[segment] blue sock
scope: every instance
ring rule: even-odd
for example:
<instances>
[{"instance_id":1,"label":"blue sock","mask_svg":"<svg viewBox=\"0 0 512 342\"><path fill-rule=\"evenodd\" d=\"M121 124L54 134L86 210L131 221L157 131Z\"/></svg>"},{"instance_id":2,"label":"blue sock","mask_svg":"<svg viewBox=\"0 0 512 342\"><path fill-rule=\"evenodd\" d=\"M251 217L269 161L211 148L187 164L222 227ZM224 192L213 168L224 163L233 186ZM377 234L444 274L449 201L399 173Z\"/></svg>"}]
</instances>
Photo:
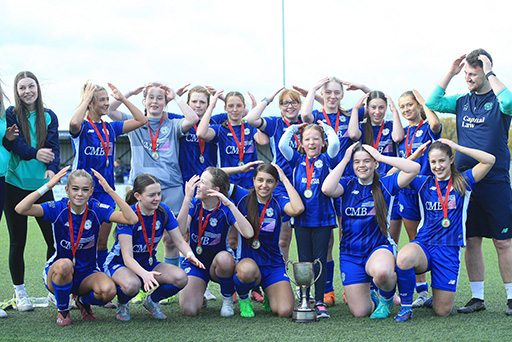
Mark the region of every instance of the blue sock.
<instances>
[{"instance_id":1,"label":"blue sock","mask_svg":"<svg viewBox=\"0 0 512 342\"><path fill-rule=\"evenodd\" d=\"M154 302L157 303L161 300L171 297L178 293L182 288L180 288L174 285L170 284L162 284L150 295L150 299Z\"/></svg>"},{"instance_id":2,"label":"blue sock","mask_svg":"<svg viewBox=\"0 0 512 342\"><path fill-rule=\"evenodd\" d=\"M427 282L422 282L420 283L416 283L416 291L417 293L424 292L428 292L428 289L429 287Z\"/></svg>"},{"instance_id":3,"label":"blue sock","mask_svg":"<svg viewBox=\"0 0 512 342\"><path fill-rule=\"evenodd\" d=\"M396 269L398 289L401 300L401 306L412 306L414 289L415 287L415 276L414 267L406 270L400 269L397 265Z\"/></svg>"},{"instance_id":4,"label":"blue sock","mask_svg":"<svg viewBox=\"0 0 512 342\"><path fill-rule=\"evenodd\" d=\"M236 273L233 277L233 280L236 291L238 294L240 299L243 300L247 299L250 291L254 288L255 284L255 280L249 283L245 283L239 280Z\"/></svg>"},{"instance_id":5,"label":"blue sock","mask_svg":"<svg viewBox=\"0 0 512 342\"><path fill-rule=\"evenodd\" d=\"M90 291L90 292L86 294L79 297L80 302L86 305L94 305L103 306L108 303L98 300L94 295L94 291Z\"/></svg>"},{"instance_id":6,"label":"blue sock","mask_svg":"<svg viewBox=\"0 0 512 342\"><path fill-rule=\"evenodd\" d=\"M382 298L386 300L388 300L392 299L395 293L396 289L394 288L393 287L392 291L385 291L381 289L379 289L379 292Z\"/></svg>"},{"instance_id":7,"label":"blue sock","mask_svg":"<svg viewBox=\"0 0 512 342\"><path fill-rule=\"evenodd\" d=\"M117 285L117 297L120 304L125 304L129 302L135 295L134 296L130 296L124 293L119 285L118 287Z\"/></svg>"},{"instance_id":8,"label":"blue sock","mask_svg":"<svg viewBox=\"0 0 512 342\"><path fill-rule=\"evenodd\" d=\"M69 298L71 290L72 284L72 282L63 285L59 285L55 284L52 280L52 283L54 291L55 298L57 303L57 307L59 311L64 311L69 310Z\"/></svg>"},{"instance_id":9,"label":"blue sock","mask_svg":"<svg viewBox=\"0 0 512 342\"><path fill-rule=\"evenodd\" d=\"M108 253L108 251L106 250L98 250L97 253L97 264L101 271L103 272L104 268L104 266Z\"/></svg>"},{"instance_id":10,"label":"blue sock","mask_svg":"<svg viewBox=\"0 0 512 342\"><path fill-rule=\"evenodd\" d=\"M335 264L333 259L332 261L328 261L326 264L326 272L327 276L325 290L324 292L327 293L332 292L334 291L333 282L334 270Z\"/></svg>"},{"instance_id":11,"label":"blue sock","mask_svg":"<svg viewBox=\"0 0 512 342\"><path fill-rule=\"evenodd\" d=\"M183 263L185 259L186 261L186 258L181 256L179 258L179 266L180 268Z\"/></svg>"},{"instance_id":12,"label":"blue sock","mask_svg":"<svg viewBox=\"0 0 512 342\"><path fill-rule=\"evenodd\" d=\"M179 255L178 257L164 257L164 263L173 265L179 267L180 261Z\"/></svg>"},{"instance_id":13,"label":"blue sock","mask_svg":"<svg viewBox=\"0 0 512 342\"><path fill-rule=\"evenodd\" d=\"M235 290L233 279L233 277L223 277L217 276L220 287L221 293L224 298L226 298L230 297L234 294Z\"/></svg>"}]
</instances>

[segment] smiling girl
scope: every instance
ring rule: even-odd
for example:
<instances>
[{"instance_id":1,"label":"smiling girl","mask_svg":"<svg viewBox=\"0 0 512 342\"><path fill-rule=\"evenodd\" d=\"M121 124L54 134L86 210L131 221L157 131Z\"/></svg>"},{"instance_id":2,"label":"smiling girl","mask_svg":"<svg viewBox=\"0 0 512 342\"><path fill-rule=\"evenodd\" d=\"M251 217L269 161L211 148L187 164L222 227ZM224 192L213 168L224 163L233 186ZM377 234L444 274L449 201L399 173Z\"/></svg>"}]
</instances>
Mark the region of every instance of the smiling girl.
<instances>
[{"instance_id":1,"label":"smiling girl","mask_svg":"<svg viewBox=\"0 0 512 342\"><path fill-rule=\"evenodd\" d=\"M79 296L76 302L81 312L83 320L93 321L97 319L91 311L90 305L104 305L115 296L115 284L110 278L97 267L96 250L100 226L103 222L115 222L123 224L134 224L137 220L137 216L131 209L114 191L100 173L92 169L93 174L98 180L97 185L104 187L106 193L111 196L122 211L116 211L108 205L99 202L91 197L93 192L93 178L84 170L75 170L69 175L65 189L68 197L61 200L35 204L43 195L54 187L67 173L69 166L62 170L46 184L23 199L16 207L16 211L21 215L43 217L51 222L56 242L57 250L51 258L45 264L44 278L47 289L55 295L58 310L57 323L60 327L72 324L69 312L69 297L71 293Z\"/></svg>"},{"instance_id":2,"label":"smiling girl","mask_svg":"<svg viewBox=\"0 0 512 342\"><path fill-rule=\"evenodd\" d=\"M19 128L19 135L12 141L3 138L3 143L6 149L12 152L5 178L6 184L6 190L5 211L10 240L9 247L9 268L15 289L16 307L19 311L30 311L34 308L27 294L24 283L24 253L27 236L27 217L19 214L13 209L24 198L50 180L58 171L60 160L60 150L58 134L58 119L53 111L44 108L39 82L34 74L28 71L17 73L14 82L15 96L15 106L7 109L6 113L7 127L11 127L15 125ZM51 225L47 220L36 218L47 246L46 259L50 258L55 251ZM40 203L53 200L53 193L49 190L37 201Z\"/></svg>"}]
</instances>

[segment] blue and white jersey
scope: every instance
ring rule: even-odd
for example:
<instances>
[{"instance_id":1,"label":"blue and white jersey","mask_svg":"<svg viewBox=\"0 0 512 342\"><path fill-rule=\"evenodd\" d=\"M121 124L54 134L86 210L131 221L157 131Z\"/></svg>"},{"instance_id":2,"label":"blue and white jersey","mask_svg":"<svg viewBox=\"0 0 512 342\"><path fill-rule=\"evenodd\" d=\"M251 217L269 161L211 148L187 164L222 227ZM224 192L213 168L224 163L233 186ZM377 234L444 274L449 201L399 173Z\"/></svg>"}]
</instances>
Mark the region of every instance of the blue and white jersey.
<instances>
[{"instance_id":1,"label":"blue and white jersey","mask_svg":"<svg viewBox=\"0 0 512 342\"><path fill-rule=\"evenodd\" d=\"M119 241L119 235L125 234L132 237L132 244L133 258L141 265L148 264L148 260L150 256L149 250L143 232L141 222L138 222L134 225L129 225L117 224L116 240L106 260L106 264L125 265L121 251L121 245ZM155 234L153 244L152 255L155 259L157 252L157 246L164 234L164 230L169 231L178 228L178 224L169 207L163 203L160 203L160 207L156 211ZM153 220L153 214L147 215L141 210L142 219L143 219L149 244L151 247ZM137 214L137 203L131 206L132 210Z\"/></svg>"},{"instance_id":2,"label":"blue and white jersey","mask_svg":"<svg viewBox=\"0 0 512 342\"><path fill-rule=\"evenodd\" d=\"M122 134L124 122L104 122L107 129L108 138L105 136L105 132L101 123L95 123L95 124L106 145L108 139L109 150L108 153L108 167L104 148L95 130L88 120L83 120L80 131L76 134L71 134L74 152L75 155L72 166L72 170L83 169L92 174L91 168L97 170L107 181L110 186L114 189L114 171L115 149L115 142L118 136ZM93 175L94 185L94 192L104 192L103 187L99 184L97 179Z\"/></svg>"},{"instance_id":3,"label":"blue and white jersey","mask_svg":"<svg viewBox=\"0 0 512 342\"><path fill-rule=\"evenodd\" d=\"M393 125L393 121L385 121L384 126L377 149L383 156L397 157L397 147L395 143L392 138ZM387 172L391 169L390 165L383 163L379 163L377 169L376 169L380 176L385 176ZM372 145L376 143L377 141L381 126L380 125L376 126L372 125L373 131L373 140ZM361 132L361 143L364 143L365 125L364 123L360 123L359 128Z\"/></svg>"},{"instance_id":4,"label":"blue and white jersey","mask_svg":"<svg viewBox=\"0 0 512 342\"><path fill-rule=\"evenodd\" d=\"M408 185L419 193L421 215L424 219L424 223L417 233L416 240L428 245L449 246L465 246L466 226L466 219L470 196L472 190L476 184L471 169L463 173L468 185L463 197L452 187L448 199L448 218L450 221L450 227L444 228L441 223L444 217L444 214L440 203L434 176L418 176ZM449 180L439 181L442 196L444 201L446 197L446 190Z\"/></svg>"},{"instance_id":5,"label":"blue and white jersey","mask_svg":"<svg viewBox=\"0 0 512 342\"><path fill-rule=\"evenodd\" d=\"M433 132L428 121L424 121L421 126L408 126L404 128L404 137L403 141L399 145L398 150L399 156L403 158L407 158L406 149L407 148L406 141L410 146L412 141L411 154L415 152L421 145L430 140L432 143L437 140L441 137L442 130L438 133ZM414 161L421 165L420 175L432 175L428 159L428 152L430 145L422 156Z\"/></svg>"},{"instance_id":6,"label":"blue and white jersey","mask_svg":"<svg viewBox=\"0 0 512 342\"><path fill-rule=\"evenodd\" d=\"M100 225L105 222L109 222L110 218L114 211L110 206L101 203L96 200L91 198L88 203L88 212L81 238L76 249L74 271L76 275L85 274L97 268L96 255L98 234ZM57 259L67 258L73 261L73 256L71 240L69 228L69 219L68 198L62 198L61 200L46 202L41 204L44 213L43 219L51 222L53 231L55 252L46 263L45 268L51 266ZM72 219L74 243L76 244L84 212L79 214L72 211Z\"/></svg>"},{"instance_id":7,"label":"blue and white jersey","mask_svg":"<svg viewBox=\"0 0 512 342\"><path fill-rule=\"evenodd\" d=\"M374 202L372 192L372 184L363 185L357 177L341 177L340 183L344 190L341 203L342 221L342 238L340 242L340 253L366 257L377 247L386 244L395 244L389 234L385 236L380 229L377 222ZM395 197L400 191L397 180L399 172L392 175L380 178L379 181L380 187L388 209L388 224Z\"/></svg>"},{"instance_id":8,"label":"blue and white jersey","mask_svg":"<svg viewBox=\"0 0 512 342\"><path fill-rule=\"evenodd\" d=\"M209 126L215 131L216 137L211 141L214 143L218 143L218 145L220 156L220 163L221 167L237 167L240 161L238 145L226 123L213 125ZM256 144L253 136L257 133L257 129L244 122L244 149L243 162L246 163L258 160L257 153ZM253 171L250 172L240 173L229 176L230 183L236 184L248 189L253 188ZM239 143L241 144L241 132L242 124L233 126L233 131L234 131Z\"/></svg>"},{"instance_id":9,"label":"blue and white jersey","mask_svg":"<svg viewBox=\"0 0 512 342\"><path fill-rule=\"evenodd\" d=\"M210 210L203 209L203 222L210 213L212 213L208 219L208 223L202 235L201 240L202 253L198 254L196 250L198 244L199 230L199 218L202 202L194 198L190 204L189 214L191 221L189 229L190 239L189 243L197 258L207 267L211 264L216 254L227 249L227 236L230 228L236 221L230 209L221 203L218 209L214 212L215 207Z\"/></svg>"},{"instance_id":10,"label":"blue and white jersey","mask_svg":"<svg viewBox=\"0 0 512 342\"><path fill-rule=\"evenodd\" d=\"M262 245L257 249L253 249L251 246L252 239L248 240L241 236L242 250L241 254L242 258L251 258L260 266L267 266L284 264L284 260L279 245L279 238L281 230L282 216L284 213L284 208L290 201L286 195L276 196L271 197L270 201L265 213L259 232L258 239ZM239 189L239 193L244 193L240 201L235 203L243 215L247 216L247 202L249 191L243 189ZM258 202L258 211L260 216L266 204Z\"/></svg>"},{"instance_id":11,"label":"blue and white jersey","mask_svg":"<svg viewBox=\"0 0 512 342\"><path fill-rule=\"evenodd\" d=\"M265 117L261 119L266 121L266 127L262 132L268 136L269 136L271 149L274 157L273 162L280 166L289 180L291 178L293 171L290 165L281 152L278 147L279 142L281 138L288 126L284 120L282 116L278 117ZM297 152L298 146L297 140L300 140L300 134L298 133L295 135L297 138L290 139L290 147ZM290 122L291 125L299 123L300 122Z\"/></svg>"},{"instance_id":12,"label":"blue and white jersey","mask_svg":"<svg viewBox=\"0 0 512 342\"><path fill-rule=\"evenodd\" d=\"M328 157L327 153L320 154L317 159L310 159L309 162L314 165L311 181L311 190L313 194L311 198L306 198L304 192L307 188L306 156L295 151L292 158L289 162L293 170L293 175L292 180L294 187L300 195L305 207L304 212L298 216L291 219L292 225L307 227L333 227L337 226L336 215L334 208L333 200L324 194L321 190L322 183L335 165L332 159Z\"/></svg>"}]
</instances>

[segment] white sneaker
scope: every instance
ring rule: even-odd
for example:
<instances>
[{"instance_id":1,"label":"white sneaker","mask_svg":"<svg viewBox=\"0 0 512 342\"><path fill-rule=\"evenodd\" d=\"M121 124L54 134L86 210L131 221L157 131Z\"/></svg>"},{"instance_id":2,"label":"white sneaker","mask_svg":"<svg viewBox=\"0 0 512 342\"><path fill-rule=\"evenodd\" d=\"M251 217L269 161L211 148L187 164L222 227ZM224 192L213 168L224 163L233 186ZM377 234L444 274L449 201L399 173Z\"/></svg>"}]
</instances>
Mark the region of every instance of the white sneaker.
<instances>
[{"instance_id":1,"label":"white sneaker","mask_svg":"<svg viewBox=\"0 0 512 342\"><path fill-rule=\"evenodd\" d=\"M222 317L229 317L234 315L234 306L232 297L231 296L228 298L224 298L223 296L223 301L221 309L220 314Z\"/></svg>"},{"instance_id":2,"label":"white sneaker","mask_svg":"<svg viewBox=\"0 0 512 342\"><path fill-rule=\"evenodd\" d=\"M18 311L33 311L34 307L30 299L26 293L22 294L15 294L16 298L16 307Z\"/></svg>"},{"instance_id":3,"label":"white sneaker","mask_svg":"<svg viewBox=\"0 0 512 342\"><path fill-rule=\"evenodd\" d=\"M423 291L418 294L418 298L413 302L412 307L415 308L423 307L428 297L428 293L427 291Z\"/></svg>"},{"instance_id":4,"label":"white sneaker","mask_svg":"<svg viewBox=\"0 0 512 342\"><path fill-rule=\"evenodd\" d=\"M8 316L6 312L2 309L0 307L0 318L4 318Z\"/></svg>"},{"instance_id":5,"label":"white sneaker","mask_svg":"<svg viewBox=\"0 0 512 342\"><path fill-rule=\"evenodd\" d=\"M47 298L48 298L48 302L56 306L57 304L55 296L53 293L49 292Z\"/></svg>"},{"instance_id":6,"label":"white sneaker","mask_svg":"<svg viewBox=\"0 0 512 342\"><path fill-rule=\"evenodd\" d=\"M210 291L208 287L207 287L204 293L204 298L208 301L212 300L216 300L216 298Z\"/></svg>"}]
</instances>

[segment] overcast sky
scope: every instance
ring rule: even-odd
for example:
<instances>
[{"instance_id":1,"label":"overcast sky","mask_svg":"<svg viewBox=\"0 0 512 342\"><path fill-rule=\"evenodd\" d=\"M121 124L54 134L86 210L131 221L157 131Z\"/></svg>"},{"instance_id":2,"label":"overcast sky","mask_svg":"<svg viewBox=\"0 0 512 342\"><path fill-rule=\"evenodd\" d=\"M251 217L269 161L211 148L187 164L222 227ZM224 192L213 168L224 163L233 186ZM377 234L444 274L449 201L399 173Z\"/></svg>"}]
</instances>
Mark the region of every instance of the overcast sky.
<instances>
[{"instance_id":1,"label":"overcast sky","mask_svg":"<svg viewBox=\"0 0 512 342\"><path fill-rule=\"evenodd\" d=\"M34 72L41 82L45 104L59 115L60 129L67 129L69 120L79 102L80 88L87 79L104 86L111 81L124 92L151 81L161 81L176 89L187 83L208 85L227 90L251 91L260 100L283 85L282 26L282 0L245 1L241 0L187 1L162 0L82 1L0 0L0 43L1 52L0 77L9 99L13 100L13 80L18 71L27 70ZM512 20L502 1L464 1L431 0L420 6L417 1L383 1L285 0L286 86L298 85L308 89L319 79L333 75L345 80L359 82L389 94L396 101L405 90L416 88L426 97L456 57L479 47L486 49L493 56L495 73L508 86L512 81ZM467 91L462 72L450 85L448 93ZM352 107L363 93L349 91L341 104L346 108ZM265 114L278 114L276 103ZM142 99L140 95L132 99L142 109ZM177 111L174 102L168 110Z\"/></svg>"}]
</instances>

